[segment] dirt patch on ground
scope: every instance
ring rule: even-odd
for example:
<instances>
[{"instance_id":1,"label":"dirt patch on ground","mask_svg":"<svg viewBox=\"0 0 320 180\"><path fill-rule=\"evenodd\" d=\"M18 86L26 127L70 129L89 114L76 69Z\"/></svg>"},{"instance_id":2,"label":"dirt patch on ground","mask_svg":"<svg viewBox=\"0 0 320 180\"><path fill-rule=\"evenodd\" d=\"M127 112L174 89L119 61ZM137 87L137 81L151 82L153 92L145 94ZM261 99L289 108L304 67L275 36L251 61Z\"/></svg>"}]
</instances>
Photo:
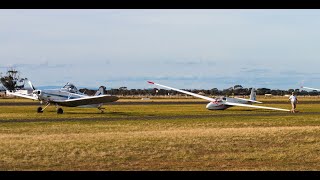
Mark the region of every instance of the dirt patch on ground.
<instances>
[{"instance_id":1,"label":"dirt patch on ground","mask_svg":"<svg viewBox=\"0 0 320 180\"><path fill-rule=\"evenodd\" d=\"M140 116L120 117L116 117L94 118L64 118L42 119L36 119L28 120L24 119L6 120L0 120L0 123L5 123L26 122L54 122L75 121L111 121L132 120L159 120L180 119L194 119L222 117L245 117L266 116L270 117L271 116L289 116L294 115L291 113L282 112L276 113L265 113L243 114L224 114L202 115L185 115L163 116ZM294 114L296 115L302 115L319 114L320 116L320 112L301 112Z\"/></svg>"},{"instance_id":2,"label":"dirt patch on ground","mask_svg":"<svg viewBox=\"0 0 320 180\"><path fill-rule=\"evenodd\" d=\"M184 104L202 104L204 105L208 103L206 102L201 101L183 102L184 101L180 102L164 101L158 102L147 102L143 101L145 102L119 102L105 103L105 105L170 105L179 104L177 105ZM38 106L41 104L38 102L13 102L11 103L0 103L0 106L25 106L30 105L34 106ZM268 101L263 104L290 104L289 102L279 101ZM301 102L298 104L320 104L320 101L306 101L305 102Z\"/></svg>"}]
</instances>

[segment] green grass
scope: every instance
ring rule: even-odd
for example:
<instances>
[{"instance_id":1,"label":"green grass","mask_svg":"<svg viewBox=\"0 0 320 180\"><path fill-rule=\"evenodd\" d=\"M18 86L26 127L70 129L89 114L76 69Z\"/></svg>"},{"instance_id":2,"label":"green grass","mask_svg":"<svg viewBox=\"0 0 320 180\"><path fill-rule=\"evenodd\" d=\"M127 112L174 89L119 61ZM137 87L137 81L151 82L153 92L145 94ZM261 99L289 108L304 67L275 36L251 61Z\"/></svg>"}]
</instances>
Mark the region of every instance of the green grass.
<instances>
[{"instance_id":1,"label":"green grass","mask_svg":"<svg viewBox=\"0 0 320 180\"><path fill-rule=\"evenodd\" d=\"M106 113L100 114L97 109L81 108L64 108L65 114L57 115L54 107L49 107L46 112L39 114L35 112L37 106L0 106L0 170L222 170L226 171L231 170L320 170L320 117L317 113L320 108L320 104L298 104L298 109L301 113L292 114L284 112L261 110L235 107L222 111L210 111L205 109L205 104L153 105L118 105L106 106ZM282 104L265 104L263 105L284 108L290 108L290 104L284 99Z\"/></svg>"}]
</instances>

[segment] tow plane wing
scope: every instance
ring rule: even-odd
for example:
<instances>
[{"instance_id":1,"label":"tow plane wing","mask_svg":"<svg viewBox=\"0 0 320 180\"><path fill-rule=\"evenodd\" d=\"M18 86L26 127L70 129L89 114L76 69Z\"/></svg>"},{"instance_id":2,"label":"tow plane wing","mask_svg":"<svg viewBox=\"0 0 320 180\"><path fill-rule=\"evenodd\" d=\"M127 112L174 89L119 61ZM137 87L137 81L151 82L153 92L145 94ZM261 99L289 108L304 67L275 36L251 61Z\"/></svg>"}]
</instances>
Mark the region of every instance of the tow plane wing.
<instances>
[{"instance_id":1,"label":"tow plane wing","mask_svg":"<svg viewBox=\"0 0 320 180\"><path fill-rule=\"evenodd\" d=\"M19 93L18 93L7 91L6 93L7 95L11 95L21 97L30 99L35 100L40 100L38 98L33 96L32 94L28 95L23 94Z\"/></svg>"},{"instance_id":2,"label":"tow plane wing","mask_svg":"<svg viewBox=\"0 0 320 180\"><path fill-rule=\"evenodd\" d=\"M107 95L98 95L100 96L95 96L83 97L75 99L59 100L50 101L50 102L55 103L62 106L74 107L78 106L87 105L96 104L105 103L117 101L119 98L115 96Z\"/></svg>"}]
</instances>

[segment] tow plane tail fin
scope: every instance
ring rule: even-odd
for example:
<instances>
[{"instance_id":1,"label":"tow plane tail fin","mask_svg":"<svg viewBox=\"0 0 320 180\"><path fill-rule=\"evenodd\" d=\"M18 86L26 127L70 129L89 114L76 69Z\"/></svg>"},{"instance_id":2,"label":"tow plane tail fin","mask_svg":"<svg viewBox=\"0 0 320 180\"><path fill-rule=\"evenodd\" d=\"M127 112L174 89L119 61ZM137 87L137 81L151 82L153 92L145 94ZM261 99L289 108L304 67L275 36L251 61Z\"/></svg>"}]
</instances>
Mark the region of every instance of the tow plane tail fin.
<instances>
[{"instance_id":1,"label":"tow plane tail fin","mask_svg":"<svg viewBox=\"0 0 320 180\"><path fill-rule=\"evenodd\" d=\"M100 86L98 90L97 91L94 96L97 96L106 94L106 87L104 86Z\"/></svg>"}]
</instances>

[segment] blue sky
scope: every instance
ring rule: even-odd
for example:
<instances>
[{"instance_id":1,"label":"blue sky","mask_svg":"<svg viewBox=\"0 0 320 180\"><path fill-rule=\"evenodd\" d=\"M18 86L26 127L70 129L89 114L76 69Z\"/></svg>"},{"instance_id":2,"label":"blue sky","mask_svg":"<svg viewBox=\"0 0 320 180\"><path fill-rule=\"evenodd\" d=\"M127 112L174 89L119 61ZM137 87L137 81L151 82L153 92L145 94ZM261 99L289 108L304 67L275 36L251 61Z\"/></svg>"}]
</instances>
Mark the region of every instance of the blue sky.
<instances>
[{"instance_id":1,"label":"blue sky","mask_svg":"<svg viewBox=\"0 0 320 180\"><path fill-rule=\"evenodd\" d=\"M87 87L97 87L103 84L109 88L117 88L123 86L130 88L149 88L153 87L145 82L149 80L177 88L194 89L228 88L236 84L240 84L246 87L281 89L298 88L301 81L306 86L320 88L320 20L320 10L239 10L235 9L225 10L212 9L200 10L131 9L127 10L116 9L70 10L49 9L37 10L11 10L1 9L0 14L0 71L5 72L8 67L14 67L21 71L21 76L29 78L35 86L45 86L49 85L62 86L67 82L73 82L76 86Z\"/></svg>"}]
</instances>

